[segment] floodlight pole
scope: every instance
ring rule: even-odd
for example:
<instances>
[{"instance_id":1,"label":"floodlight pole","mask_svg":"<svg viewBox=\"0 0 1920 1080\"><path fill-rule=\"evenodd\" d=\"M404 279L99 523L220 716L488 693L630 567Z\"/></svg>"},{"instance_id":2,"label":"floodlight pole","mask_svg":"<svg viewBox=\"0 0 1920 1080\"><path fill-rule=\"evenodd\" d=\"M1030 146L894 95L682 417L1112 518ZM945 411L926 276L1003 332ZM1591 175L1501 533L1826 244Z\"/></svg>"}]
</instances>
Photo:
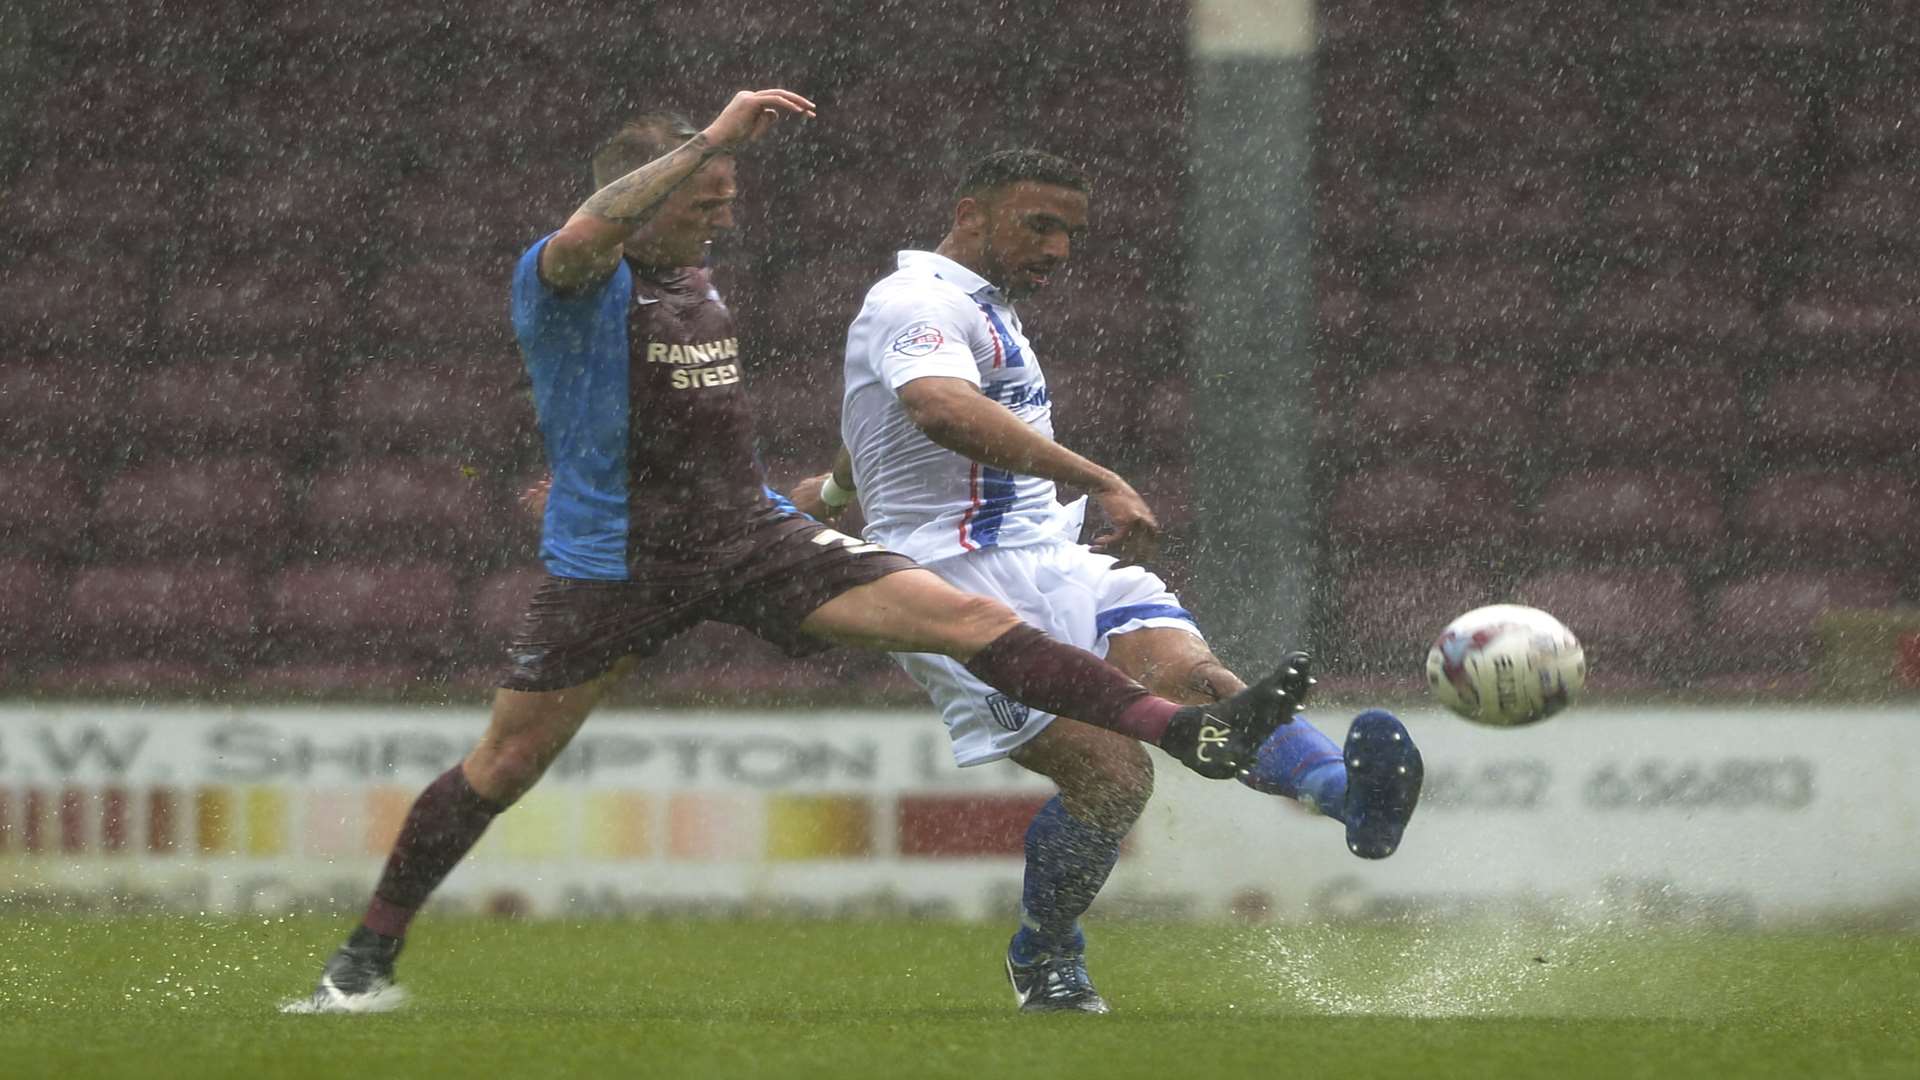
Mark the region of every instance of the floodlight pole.
<instances>
[{"instance_id":1,"label":"floodlight pole","mask_svg":"<svg viewBox=\"0 0 1920 1080\"><path fill-rule=\"evenodd\" d=\"M1191 321L1188 353L1194 417L1193 491L1200 535L1194 567L1198 615L1221 659L1251 678L1284 649L1306 643L1316 570L1319 509L1314 505L1311 466L1313 409L1310 141L1313 119L1313 0L1196 0L1192 13L1189 91L1191 171L1187 200Z\"/></svg>"}]
</instances>

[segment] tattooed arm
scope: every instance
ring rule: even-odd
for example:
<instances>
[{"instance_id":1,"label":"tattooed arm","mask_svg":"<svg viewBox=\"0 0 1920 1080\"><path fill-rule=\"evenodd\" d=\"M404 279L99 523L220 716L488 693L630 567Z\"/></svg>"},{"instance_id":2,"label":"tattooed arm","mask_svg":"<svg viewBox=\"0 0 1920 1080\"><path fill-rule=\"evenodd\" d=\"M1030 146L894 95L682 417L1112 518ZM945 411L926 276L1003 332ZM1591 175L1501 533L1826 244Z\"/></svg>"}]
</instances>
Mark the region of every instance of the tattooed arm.
<instances>
[{"instance_id":1,"label":"tattooed arm","mask_svg":"<svg viewBox=\"0 0 1920 1080\"><path fill-rule=\"evenodd\" d=\"M706 128L673 151L613 181L592 195L550 240L541 253L540 274L549 286L565 292L605 280L619 264L626 241L658 211L661 203L713 156L729 153L763 135L781 114L814 116L814 105L805 98L782 89L738 92L719 116Z\"/></svg>"}]
</instances>

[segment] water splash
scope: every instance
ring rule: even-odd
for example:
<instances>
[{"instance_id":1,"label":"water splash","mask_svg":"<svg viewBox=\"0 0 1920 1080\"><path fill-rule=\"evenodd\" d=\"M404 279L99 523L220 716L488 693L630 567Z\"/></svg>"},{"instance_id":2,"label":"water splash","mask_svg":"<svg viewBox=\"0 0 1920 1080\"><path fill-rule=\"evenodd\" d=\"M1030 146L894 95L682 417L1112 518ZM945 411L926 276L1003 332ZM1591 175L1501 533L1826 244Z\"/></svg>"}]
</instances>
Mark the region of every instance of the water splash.
<instances>
[{"instance_id":1,"label":"water splash","mask_svg":"<svg viewBox=\"0 0 1920 1080\"><path fill-rule=\"evenodd\" d=\"M1414 926L1384 937L1375 927L1364 931L1329 925L1276 928L1247 957L1267 986L1305 1011L1328 1016L1481 1017L1567 1015L1571 997L1554 991L1567 981L1580 982L1591 972L1616 966L1619 960L1606 956L1604 929L1590 926L1448 926Z\"/></svg>"}]
</instances>

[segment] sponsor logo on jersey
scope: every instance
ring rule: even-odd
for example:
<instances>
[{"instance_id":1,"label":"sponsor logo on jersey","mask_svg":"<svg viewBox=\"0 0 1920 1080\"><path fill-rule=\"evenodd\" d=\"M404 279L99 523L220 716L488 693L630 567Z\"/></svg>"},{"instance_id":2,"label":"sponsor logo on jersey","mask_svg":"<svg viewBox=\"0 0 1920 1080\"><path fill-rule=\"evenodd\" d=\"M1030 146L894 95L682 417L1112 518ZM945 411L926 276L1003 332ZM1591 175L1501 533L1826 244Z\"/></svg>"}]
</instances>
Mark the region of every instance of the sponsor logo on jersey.
<instances>
[{"instance_id":1,"label":"sponsor logo on jersey","mask_svg":"<svg viewBox=\"0 0 1920 1080\"><path fill-rule=\"evenodd\" d=\"M1002 693L994 693L986 699L987 705L998 725L1010 732L1018 732L1024 727L1031 714L1030 707L1013 699Z\"/></svg>"},{"instance_id":2,"label":"sponsor logo on jersey","mask_svg":"<svg viewBox=\"0 0 1920 1080\"><path fill-rule=\"evenodd\" d=\"M698 344L649 342L646 349L647 362L675 366L671 379L672 388L676 390L699 389L732 385L742 381L738 363L718 363L739 357L738 338L728 338Z\"/></svg>"},{"instance_id":3,"label":"sponsor logo on jersey","mask_svg":"<svg viewBox=\"0 0 1920 1080\"><path fill-rule=\"evenodd\" d=\"M661 363L679 366L695 366L737 358L739 354L738 338L728 338L699 344L672 344L657 342L649 342L646 350L646 358L648 363Z\"/></svg>"},{"instance_id":4,"label":"sponsor logo on jersey","mask_svg":"<svg viewBox=\"0 0 1920 1080\"><path fill-rule=\"evenodd\" d=\"M1047 406L1050 402L1050 396L1045 382L1025 383L1008 381L988 384L988 388L983 391L989 398L1000 403L1009 409L1017 409L1029 406Z\"/></svg>"},{"instance_id":5,"label":"sponsor logo on jersey","mask_svg":"<svg viewBox=\"0 0 1920 1080\"><path fill-rule=\"evenodd\" d=\"M938 327L930 323L918 323L901 332L889 345L889 352L902 356L915 357L929 355L945 343L944 336Z\"/></svg>"}]
</instances>

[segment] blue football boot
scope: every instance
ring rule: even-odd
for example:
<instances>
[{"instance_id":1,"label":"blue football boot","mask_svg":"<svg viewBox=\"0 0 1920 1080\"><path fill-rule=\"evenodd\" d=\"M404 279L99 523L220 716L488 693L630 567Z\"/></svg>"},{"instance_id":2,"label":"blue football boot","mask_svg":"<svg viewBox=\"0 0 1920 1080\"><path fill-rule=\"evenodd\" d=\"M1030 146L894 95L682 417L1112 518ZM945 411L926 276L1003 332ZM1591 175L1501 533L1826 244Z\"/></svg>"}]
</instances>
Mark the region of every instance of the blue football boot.
<instances>
[{"instance_id":1,"label":"blue football boot","mask_svg":"<svg viewBox=\"0 0 1920 1080\"><path fill-rule=\"evenodd\" d=\"M1417 805L1424 776L1423 760L1407 729L1395 716L1382 710L1369 710L1354 718L1343 746L1348 785L1344 801L1347 842L1351 853L1365 859L1383 859L1393 854Z\"/></svg>"}]
</instances>

